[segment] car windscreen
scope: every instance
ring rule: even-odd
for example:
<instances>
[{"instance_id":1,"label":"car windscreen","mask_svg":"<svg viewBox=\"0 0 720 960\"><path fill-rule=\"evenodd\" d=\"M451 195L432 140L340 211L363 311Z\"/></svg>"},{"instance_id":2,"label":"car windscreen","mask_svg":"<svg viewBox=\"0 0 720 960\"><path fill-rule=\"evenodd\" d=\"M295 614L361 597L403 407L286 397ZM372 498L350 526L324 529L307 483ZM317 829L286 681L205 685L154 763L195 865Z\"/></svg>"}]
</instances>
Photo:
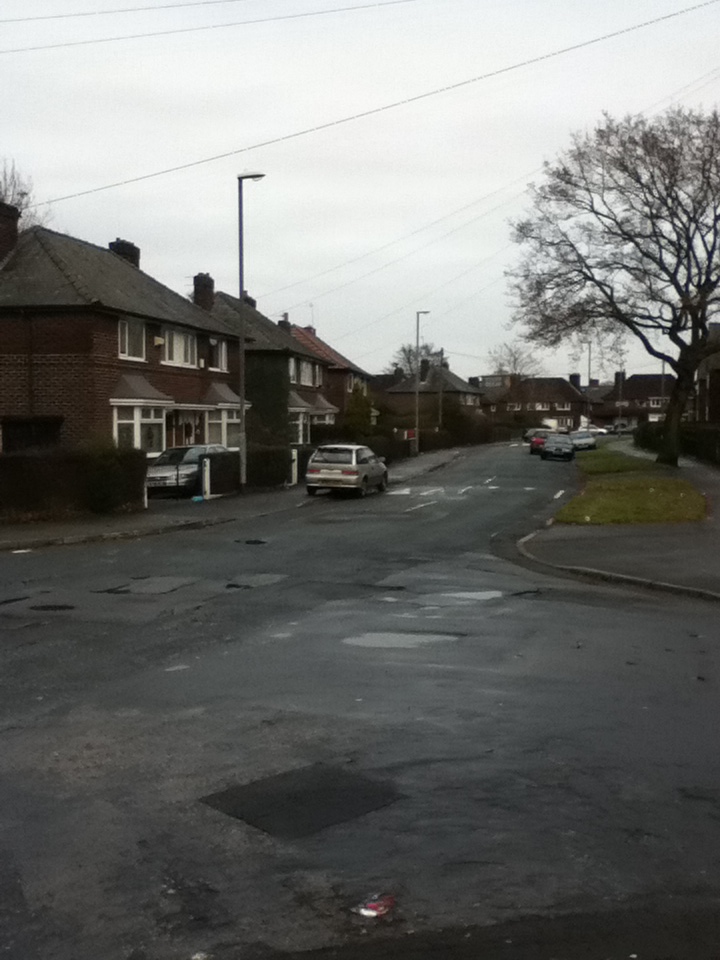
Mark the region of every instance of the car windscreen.
<instances>
[{"instance_id":1,"label":"car windscreen","mask_svg":"<svg viewBox=\"0 0 720 960\"><path fill-rule=\"evenodd\" d=\"M353 451L347 449L326 447L318 449L313 456L313 462L329 463L350 464L353 462Z\"/></svg>"},{"instance_id":2,"label":"car windscreen","mask_svg":"<svg viewBox=\"0 0 720 960\"><path fill-rule=\"evenodd\" d=\"M163 452L155 461L155 465L176 465L182 463L198 463L201 452L201 448L172 448Z\"/></svg>"}]
</instances>

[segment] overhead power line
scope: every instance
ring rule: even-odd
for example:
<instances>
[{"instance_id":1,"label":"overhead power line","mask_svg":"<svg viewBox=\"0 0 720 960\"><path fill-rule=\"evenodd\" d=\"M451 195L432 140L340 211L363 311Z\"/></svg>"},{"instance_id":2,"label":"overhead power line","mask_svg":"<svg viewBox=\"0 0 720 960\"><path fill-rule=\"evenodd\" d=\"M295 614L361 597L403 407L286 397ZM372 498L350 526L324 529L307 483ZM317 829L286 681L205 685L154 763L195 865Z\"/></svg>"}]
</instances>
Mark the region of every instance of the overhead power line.
<instances>
[{"instance_id":1,"label":"overhead power line","mask_svg":"<svg viewBox=\"0 0 720 960\"><path fill-rule=\"evenodd\" d=\"M230 151L145 174L58 197L35 205L40 206L57 203L156 178L243 154L261 148L275 145L382 113L445 93L451 92L482 81L604 42L695 11L716 5L720 0L707 0L698 4L587 40L461 81L364 111Z\"/></svg>"},{"instance_id":2,"label":"overhead power line","mask_svg":"<svg viewBox=\"0 0 720 960\"><path fill-rule=\"evenodd\" d=\"M160 10L184 8L243 2L248 0L191 0L191 2L179 3L170 3L150 6L128 7L105 10L97 10L49 14L42 15L0 19L0 23L17 23L78 18L130 13L154 12Z\"/></svg>"},{"instance_id":3,"label":"overhead power line","mask_svg":"<svg viewBox=\"0 0 720 960\"><path fill-rule=\"evenodd\" d=\"M65 48L157 37L222 29L244 25L254 25L362 10L371 8L375 9L394 5L417 2L417 0L388 0L382 3L369 3L332 9L274 16L220 24L215 24L165 30L110 37L61 42L5 49L0 50L0 54L9 54Z\"/></svg>"}]
</instances>

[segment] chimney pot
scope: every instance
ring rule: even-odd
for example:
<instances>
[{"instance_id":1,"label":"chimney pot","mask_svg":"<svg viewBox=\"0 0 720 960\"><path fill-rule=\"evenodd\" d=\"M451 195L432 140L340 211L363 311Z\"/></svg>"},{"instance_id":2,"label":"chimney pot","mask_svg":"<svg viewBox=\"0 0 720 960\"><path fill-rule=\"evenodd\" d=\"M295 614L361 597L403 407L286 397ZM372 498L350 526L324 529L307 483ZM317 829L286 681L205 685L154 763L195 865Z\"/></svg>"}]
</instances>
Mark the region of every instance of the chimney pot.
<instances>
[{"instance_id":1,"label":"chimney pot","mask_svg":"<svg viewBox=\"0 0 720 960\"><path fill-rule=\"evenodd\" d=\"M20 212L18 208L4 202L0 201L0 262L14 249L17 242L18 236L18 223L20 216Z\"/></svg>"},{"instance_id":2,"label":"chimney pot","mask_svg":"<svg viewBox=\"0 0 720 960\"><path fill-rule=\"evenodd\" d=\"M581 388L581 375L578 373L573 373L569 375L569 380L570 384L578 390L582 389Z\"/></svg>"},{"instance_id":3,"label":"chimney pot","mask_svg":"<svg viewBox=\"0 0 720 960\"><path fill-rule=\"evenodd\" d=\"M214 303L214 281L211 275L204 273L199 273L193 277L193 301L196 305L209 312L212 311Z\"/></svg>"},{"instance_id":4,"label":"chimney pot","mask_svg":"<svg viewBox=\"0 0 720 960\"><path fill-rule=\"evenodd\" d=\"M140 249L132 242L116 238L116 240L109 243L108 247L112 252L121 257L135 267L139 269L140 261Z\"/></svg>"},{"instance_id":5,"label":"chimney pot","mask_svg":"<svg viewBox=\"0 0 720 960\"><path fill-rule=\"evenodd\" d=\"M423 358L420 362L420 381L424 383L427 381L430 367L430 362L428 358Z\"/></svg>"}]
</instances>

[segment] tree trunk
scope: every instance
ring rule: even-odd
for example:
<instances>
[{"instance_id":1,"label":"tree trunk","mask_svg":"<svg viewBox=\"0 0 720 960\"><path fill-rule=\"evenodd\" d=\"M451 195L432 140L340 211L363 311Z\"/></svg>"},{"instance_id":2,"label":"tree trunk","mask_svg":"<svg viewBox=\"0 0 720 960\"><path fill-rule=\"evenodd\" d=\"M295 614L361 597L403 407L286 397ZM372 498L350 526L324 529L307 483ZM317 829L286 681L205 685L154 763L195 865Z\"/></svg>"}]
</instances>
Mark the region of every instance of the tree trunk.
<instances>
[{"instance_id":1,"label":"tree trunk","mask_svg":"<svg viewBox=\"0 0 720 960\"><path fill-rule=\"evenodd\" d=\"M677 372L677 376L666 409L660 449L657 459L658 463L677 467L680 450L680 427L694 383L695 370L681 367Z\"/></svg>"}]
</instances>

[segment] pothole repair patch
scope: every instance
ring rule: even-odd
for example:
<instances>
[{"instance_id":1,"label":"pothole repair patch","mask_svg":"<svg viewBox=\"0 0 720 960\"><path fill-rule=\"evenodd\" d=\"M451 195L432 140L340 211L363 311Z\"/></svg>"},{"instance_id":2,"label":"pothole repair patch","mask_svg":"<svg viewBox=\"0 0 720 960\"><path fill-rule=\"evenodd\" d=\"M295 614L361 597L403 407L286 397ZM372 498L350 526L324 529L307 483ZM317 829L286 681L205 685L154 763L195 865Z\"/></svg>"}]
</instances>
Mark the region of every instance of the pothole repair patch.
<instances>
[{"instance_id":1,"label":"pothole repair patch","mask_svg":"<svg viewBox=\"0 0 720 960\"><path fill-rule=\"evenodd\" d=\"M373 780L341 768L323 764L316 764L311 766L289 771L244 785L233 786L223 791L201 798L201 802L229 816L236 818L273 836L283 839L294 839L312 835L328 827L346 822L389 805L402 797L391 782Z\"/></svg>"},{"instance_id":2,"label":"pothole repair patch","mask_svg":"<svg viewBox=\"0 0 720 960\"><path fill-rule=\"evenodd\" d=\"M354 637L346 638L341 642L347 645L374 648L415 648L435 643L444 643L457 641L460 636L452 634L426 633L382 632L378 633L365 633Z\"/></svg>"}]
</instances>

